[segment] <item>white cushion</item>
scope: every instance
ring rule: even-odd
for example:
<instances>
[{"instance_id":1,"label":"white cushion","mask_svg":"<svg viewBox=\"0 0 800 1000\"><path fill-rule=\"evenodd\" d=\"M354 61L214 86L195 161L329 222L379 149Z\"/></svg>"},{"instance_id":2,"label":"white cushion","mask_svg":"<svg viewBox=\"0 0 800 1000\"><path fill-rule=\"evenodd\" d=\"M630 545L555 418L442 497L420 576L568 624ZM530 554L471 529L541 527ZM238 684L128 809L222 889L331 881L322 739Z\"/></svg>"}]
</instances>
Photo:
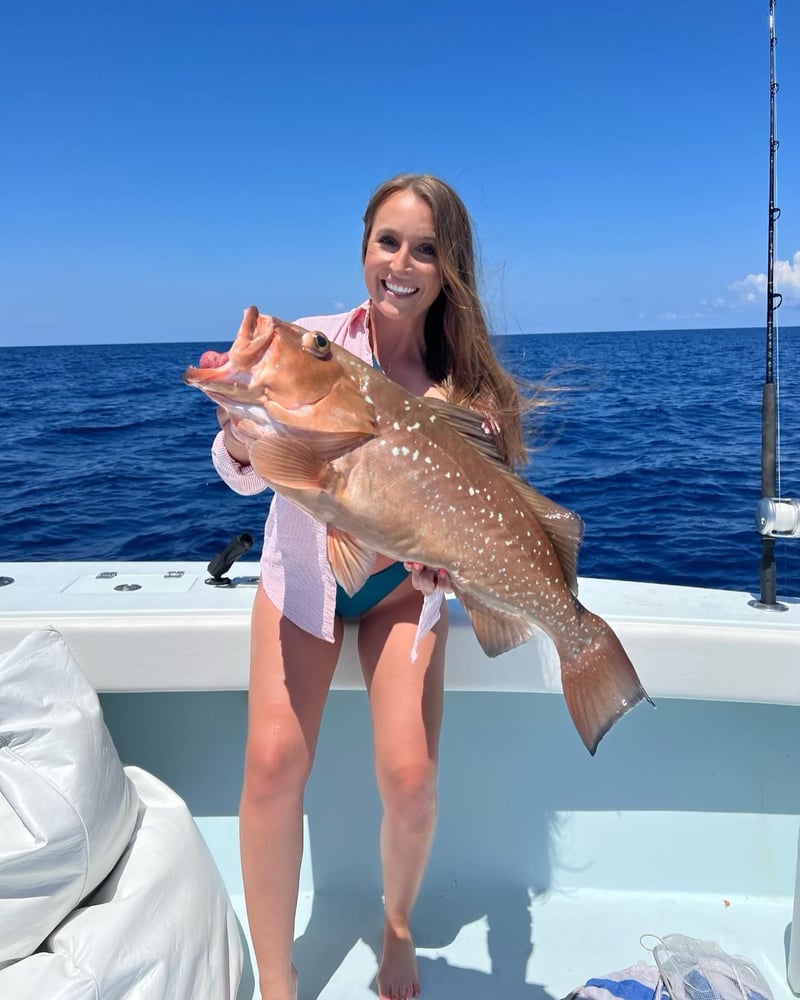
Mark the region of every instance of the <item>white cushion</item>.
<instances>
[{"instance_id":1,"label":"white cushion","mask_svg":"<svg viewBox=\"0 0 800 1000\"><path fill-rule=\"evenodd\" d=\"M215 1000L235 1000L240 980L243 952L235 915L221 879L203 839L183 801L157 778L137 768L125 769L135 783L141 803L135 833L124 855L102 886L48 938L43 951L0 971L0 996L20 1000Z\"/></svg>"},{"instance_id":2,"label":"white cushion","mask_svg":"<svg viewBox=\"0 0 800 1000\"><path fill-rule=\"evenodd\" d=\"M103 718L97 696L58 631L35 630L14 649L0 657L0 964L30 955L71 910L109 874L132 835L138 811L137 792L125 774Z\"/></svg>"}]
</instances>

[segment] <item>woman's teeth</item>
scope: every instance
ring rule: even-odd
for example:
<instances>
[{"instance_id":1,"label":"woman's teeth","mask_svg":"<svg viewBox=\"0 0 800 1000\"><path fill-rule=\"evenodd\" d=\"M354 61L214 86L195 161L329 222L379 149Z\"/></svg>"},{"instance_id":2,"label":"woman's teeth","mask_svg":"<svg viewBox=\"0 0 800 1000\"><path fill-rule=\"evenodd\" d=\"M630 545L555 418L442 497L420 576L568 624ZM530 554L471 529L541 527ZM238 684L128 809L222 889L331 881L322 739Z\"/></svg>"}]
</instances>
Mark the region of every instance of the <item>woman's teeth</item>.
<instances>
[{"instance_id":1,"label":"woman's teeth","mask_svg":"<svg viewBox=\"0 0 800 1000\"><path fill-rule=\"evenodd\" d=\"M419 290L415 287L408 287L395 284L389 280L384 280L385 287L391 292L396 295L408 296L413 294Z\"/></svg>"}]
</instances>

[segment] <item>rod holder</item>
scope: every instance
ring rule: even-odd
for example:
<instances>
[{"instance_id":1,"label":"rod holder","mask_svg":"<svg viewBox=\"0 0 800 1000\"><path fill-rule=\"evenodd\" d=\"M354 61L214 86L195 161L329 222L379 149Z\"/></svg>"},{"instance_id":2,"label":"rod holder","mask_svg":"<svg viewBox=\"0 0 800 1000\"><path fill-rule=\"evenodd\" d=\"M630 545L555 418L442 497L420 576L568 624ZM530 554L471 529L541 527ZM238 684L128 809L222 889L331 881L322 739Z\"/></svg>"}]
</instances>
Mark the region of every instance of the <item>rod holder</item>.
<instances>
[{"instance_id":1,"label":"rod holder","mask_svg":"<svg viewBox=\"0 0 800 1000\"><path fill-rule=\"evenodd\" d=\"M235 537L223 550L215 555L209 563L207 568L211 576L205 580L206 584L214 586L231 586L231 580L224 575L232 566L235 561L252 547L253 539L251 535L245 533Z\"/></svg>"}]
</instances>

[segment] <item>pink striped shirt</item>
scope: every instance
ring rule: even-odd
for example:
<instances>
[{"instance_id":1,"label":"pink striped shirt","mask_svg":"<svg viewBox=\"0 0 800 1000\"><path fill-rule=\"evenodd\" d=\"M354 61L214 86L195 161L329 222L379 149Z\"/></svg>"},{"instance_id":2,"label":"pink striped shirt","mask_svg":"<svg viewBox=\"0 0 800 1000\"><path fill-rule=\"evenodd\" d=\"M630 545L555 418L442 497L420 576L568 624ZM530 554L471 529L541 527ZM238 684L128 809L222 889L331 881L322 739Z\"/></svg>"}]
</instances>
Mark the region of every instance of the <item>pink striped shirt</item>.
<instances>
[{"instance_id":1,"label":"pink striped shirt","mask_svg":"<svg viewBox=\"0 0 800 1000\"><path fill-rule=\"evenodd\" d=\"M269 599L287 618L304 630L327 641L333 641L336 597L336 582L328 561L326 527L277 493L272 500L265 526L261 563L261 583ZM301 327L322 332L333 342L341 345L366 362L371 362L372 356L368 324L369 301L348 312L329 316L306 317L296 321ZM221 431L215 439L212 448L212 461L219 475L234 490L243 495L253 495L266 489L266 484L250 465L241 465L227 452ZM443 592L438 590L424 599L411 658L415 660L419 640L439 621Z\"/></svg>"}]
</instances>

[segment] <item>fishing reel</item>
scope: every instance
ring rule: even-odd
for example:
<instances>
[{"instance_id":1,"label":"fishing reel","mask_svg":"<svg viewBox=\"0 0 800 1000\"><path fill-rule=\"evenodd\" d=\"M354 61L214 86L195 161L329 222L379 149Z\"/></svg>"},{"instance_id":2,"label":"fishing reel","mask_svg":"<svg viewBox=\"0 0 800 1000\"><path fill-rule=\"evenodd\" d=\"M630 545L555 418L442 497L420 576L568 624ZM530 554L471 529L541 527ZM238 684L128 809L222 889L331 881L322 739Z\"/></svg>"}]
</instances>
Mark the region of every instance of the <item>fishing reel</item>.
<instances>
[{"instance_id":1,"label":"fishing reel","mask_svg":"<svg viewBox=\"0 0 800 1000\"><path fill-rule=\"evenodd\" d=\"M776 498L763 498L758 505L756 515L756 528L762 536L788 538L800 538L800 500Z\"/></svg>"}]
</instances>

